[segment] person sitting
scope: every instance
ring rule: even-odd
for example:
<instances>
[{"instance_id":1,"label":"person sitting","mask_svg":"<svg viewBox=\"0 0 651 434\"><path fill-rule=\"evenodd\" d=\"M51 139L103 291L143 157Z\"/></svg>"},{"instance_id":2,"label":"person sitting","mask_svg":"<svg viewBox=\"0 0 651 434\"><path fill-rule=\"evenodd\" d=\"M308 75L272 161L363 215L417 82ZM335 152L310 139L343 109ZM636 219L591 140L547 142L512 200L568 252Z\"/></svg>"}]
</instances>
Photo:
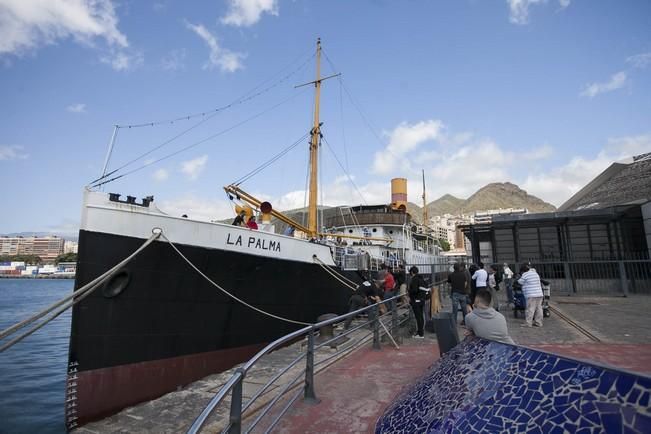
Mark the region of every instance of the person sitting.
<instances>
[{"instance_id":1,"label":"person sitting","mask_svg":"<svg viewBox=\"0 0 651 434\"><path fill-rule=\"evenodd\" d=\"M258 226L255 220L255 216L251 216L247 222L246 226L250 229L257 230L258 228Z\"/></svg>"},{"instance_id":2,"label":"person sitting","mask_svg":"<svg viewBox=\"0 0 651 434\"><path fill-rule=\"evenodd\" d=\"M515 345L515 341L509 336L506 320L503 315L490 306L492 301L491 294L486 288L477 289L475 300L474 309L466 315L465 322L468 334L473 334L478 337L503 343Z\"/></svg>"},{"instance_id":3,"label":"person sitting","mask_svg":"<svg viewBox=\"0 0 651 434\"><path fill-rule=\"evenodd\" d=\"M232 225L239 226L243 226L244 224L245 214L246 214L244 210L242 210L235 218L232 223Z\"/></svg>"},{"instance_id":4,"label":"person sitting","mask_svg":"<svg viewBox=\"0 0 651 434\"><path fill-rule=\"evenodd\" d=\"M291 225L287 227L284 232L284 235L288 236L293 237L295 233L295 228Z\"/></svg>"}]
</instances>

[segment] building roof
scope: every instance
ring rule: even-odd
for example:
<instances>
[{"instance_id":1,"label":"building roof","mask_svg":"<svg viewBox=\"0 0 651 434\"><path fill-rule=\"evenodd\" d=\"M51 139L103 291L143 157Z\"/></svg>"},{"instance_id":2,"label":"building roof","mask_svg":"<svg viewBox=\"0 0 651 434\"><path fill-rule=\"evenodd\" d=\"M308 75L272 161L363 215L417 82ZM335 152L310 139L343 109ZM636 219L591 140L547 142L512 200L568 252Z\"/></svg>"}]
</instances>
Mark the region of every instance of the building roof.
<instances>
[{"instance_id":1,"label":"building roof","mask_svg":"<svg viewBox=\"0 0 651 434\"><path fill-rule=\"evenodd\" d=\"M558 208L559 211L567 211L593 209L601 209L620 205L633 204L643 204L651 200L651 152L619 161L614 163Z\"/></svg>"}]
</instances>

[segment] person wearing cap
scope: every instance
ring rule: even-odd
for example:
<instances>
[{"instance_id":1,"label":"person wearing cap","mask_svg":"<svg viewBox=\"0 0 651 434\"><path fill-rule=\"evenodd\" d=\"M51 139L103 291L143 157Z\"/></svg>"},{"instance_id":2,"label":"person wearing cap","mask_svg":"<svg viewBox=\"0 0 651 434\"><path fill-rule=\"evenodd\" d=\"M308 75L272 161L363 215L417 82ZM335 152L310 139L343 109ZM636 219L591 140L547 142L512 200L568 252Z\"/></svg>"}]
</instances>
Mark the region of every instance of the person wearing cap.
<instances>
[{"instance_id":1,"label":"person wearing cap","mask_svg":"<svg viewBox=\"0 0 651 434\"><path fill-rule=\"evenodd\" d=\"M232 223L232 225L239 226L243 226L244 224L245 214L246 214L244 210L242 210L235 218Z\"/></svg>"}]
</instances>

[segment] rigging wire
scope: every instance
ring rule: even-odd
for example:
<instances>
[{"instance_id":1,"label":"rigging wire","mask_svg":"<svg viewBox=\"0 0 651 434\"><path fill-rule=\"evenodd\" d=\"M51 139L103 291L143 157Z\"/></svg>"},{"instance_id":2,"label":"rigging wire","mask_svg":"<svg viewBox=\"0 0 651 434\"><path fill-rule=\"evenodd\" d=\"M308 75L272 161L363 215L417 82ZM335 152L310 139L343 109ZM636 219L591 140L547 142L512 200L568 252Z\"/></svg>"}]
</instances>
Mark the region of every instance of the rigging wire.
<instances>
[{"instance_id":1,"label":"rigging wire","mask_svg":"<svg viewBox=\"0 0 651 434\"><path fill-rule=\"evenodd\" d=\"M205 123L223 111L232 107L249 101L269 91L284 82L303 69L314 56L312 55L303 62L299 67L283 77L278 81L260 91L249 96L246 96L260 87L271 79L264 81L259 85L236 100L224 106L209 111L183 117L168 121L162 121L139 124L127 125L115 125L117 131L121 128L134 128L146 126L152 126L175 122L181 120L188 120L200 116L204 116L208 113L212 113L207 117L205 117L193 125L168 139L146 152L131 160L101 177L94 180L88 184L93 184L100 180L104 179L123 169L147 156ZM290 65L297 62L293 61Z\"/></svg>"},{"instance_id":2,"label":"rigging wire","mask_svg":"<svg viewBox=\"0 0 651 434\"><path fill-rule=\"evenodd\" d=\"M342 170L343 170L346 175L351 183L353 185L360 196L365 205L369 205L368 204L363 195L357 186L348 172L343 166L333 149L325 137L323 137L323 141L324 141Z\"/></svg>"},{"instance_id":3,"label":"rigging wire","mask_svg":"<svg viewBox=\"0 0 651 434\"><path fill-rule=\"evenodd\" d=\"M224 134L265 114L290 101L303 94L306 91L301 91L264 110L263 110L252 116L212 135L193 143L174 152L158 159L145 166L142 166L107 180L95 183L89 186L92 188L98 187L141 170L159 162L165 160L185 151Z\"/></svg>"},{"instance_id":4,"label":"rigging wire","mask_svg":"<svg viewBox=\"0 0 651 434\"><path fill-rule=\"evenodd\" d=\"M285 155L290 151L300 144L310 133L306 133L297 140L267 161L254 169L232 183L238 186L250 179L268 167L276 161Z\"/></svg>"},{"instance_id":5,"label":"rigging wire","mask_svg":"<svg viewBox=\"0 0 651 434\"><path fill-rule=\"evenodd\" d=\"M255 93L255 91L299 61L308 52L306 51L299 56L283 68L269 78L265 80L230 103L216 108L205 111L166 120L149 122L145 122L137 124L133 124L115 125L119 128L134 128L172 124L178 121L188 120L193 118L206 116L209 113L219 112L224 110L251 100L267 92L276 87L297 73L302 69L315 57L316 53L314 53L309 57L297 68L280 79L271 85Z\"/></svg>"}]
</instances>

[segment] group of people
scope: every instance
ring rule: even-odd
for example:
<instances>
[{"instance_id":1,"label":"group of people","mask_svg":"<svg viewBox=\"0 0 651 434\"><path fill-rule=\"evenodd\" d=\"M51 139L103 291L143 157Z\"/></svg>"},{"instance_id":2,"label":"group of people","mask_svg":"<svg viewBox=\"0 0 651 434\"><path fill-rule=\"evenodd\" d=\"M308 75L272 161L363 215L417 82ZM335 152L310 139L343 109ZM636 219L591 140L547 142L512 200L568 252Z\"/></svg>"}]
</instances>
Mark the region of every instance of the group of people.
<instances>
[{"instance_id":1,"label":"group of people","mask_svg":"<svg viewBox=\"0 0 651 434\"><path fill-rule=\"evenodd\" d=\"M242 226L247 227L250 229L257 230L258 226L256 222L256 219L254 215L251 215L247 220L246 213L243 209L235 218L232 223L232 225L237 226Z\"/></svg>"},{"instance_id":2,"label":"group of people","mask_svg":"<svg viewBox=\"0 0 651 434\"><path fill-rule=\"evenodd\" d=\"M524 327L542 327L543 314L542 309L543 294L540 278L535 269L526 263L521 266L519 276L515 276L507 263L503 264L502 272L499 274L497 265L492 265L487 268L480 261L477 265L473 264L467 269L464 263L454 263L453 272L447 277L451 290L452 314L456 322L460 309L463 317L462 322L469 332L481 337L506 343L513 344L513 339L509 336L505 317L499 312L500 308L498 294L502 281L507 292L508 305L512 305L514 301L513 285L517 281L521 288L526 302Z\"/></svg>"},{"instance_id":3,"label":"group of people","mask_svg":"<svg viewBox=\"0 0 651 434\"><path fill-rule=\"evenodd\" d=\"M358 287L351 297L349 303L349 313L371 304L376 303L402 294L397 303L408 301L416 320L417 334L412 337L420 339L424 338L424 322L423 309L427 296L428 288L417 267L413 266L409 269L409 275L407 275L404 264L400 263L395 269L384 264L375 279L366 279ZM344 327L349 328L353 318L349 317L345 322ZM388 308L393 308L397 300L392 300ZM382 304L380 309L386 309Z\"/></svg>"}]
</instances>

